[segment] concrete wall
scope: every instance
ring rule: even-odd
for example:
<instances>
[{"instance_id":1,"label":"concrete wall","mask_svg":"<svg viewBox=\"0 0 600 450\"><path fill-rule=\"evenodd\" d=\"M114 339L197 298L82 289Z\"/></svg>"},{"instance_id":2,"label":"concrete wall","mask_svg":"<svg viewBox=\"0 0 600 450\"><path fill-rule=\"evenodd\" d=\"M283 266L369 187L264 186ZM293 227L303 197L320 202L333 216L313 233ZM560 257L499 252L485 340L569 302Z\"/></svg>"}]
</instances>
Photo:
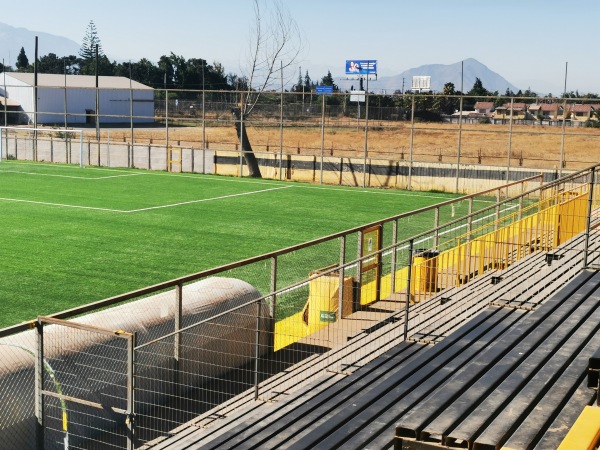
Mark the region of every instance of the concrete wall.
<instances>
[{"instance_id":1,"label":"concrete wall","mask_svg":"<svg viewBox=\"0 0 600 450\"><path fill-rule=\"evenodd\" d=\"M259 153L257 157L263 178L270 179L362 187L391 188L429 191L456 192L457 171L456 164L446 163L412 163L401 161L367 159L366 181L364 177L365 161L359 158L324 157L322 164L320 156L284 155L281 161L278 153ZM84 165L112 167L130 167L129 156L133 151L133 167L152 170L168 170L168 161L166 147L158 145L136 143L131 151L131 145L121 142L113 143L84 140L80 160L80 147L77 135L75 140L67 142L58 137L38 138L38 160L65 163L79 164L82 158ZM171 154L171 160L180 161L171 163L171 170L177 171L234 176L248 176L249 172L243 160L240 166L240 153L235 151L194 149L187 147ZM550 181L557 177L556 171L518 167L511 167L507 178L507 167L467 164L460 167L458 186L459 193L470 194L493 188L504 184L544 173L544 181ZM20 138L17 142L13 137L3 140L2 156L26 160L33 159L33 144L30 138Z\"/></svg>"},{"instance_id":2,"label":"concrete wall","mask_svg":"<svg viewBox=\"0 0 600 450\"><path fill-rule=\"evenodd\" d=\"M455 192L457 175L456 164L440 163L410 163L406 161L397 161L368 159L366 167L366 180L364 180L365 166L365 159L323 157L323 171L321 175L321 157L316 156L284 155L280 163L279 154L262 153L257 156L263 178L319 183L337 185L377 187L420 190L425 191L435 190L446 192ZM488 166L468 164L460 166L458 189L460 193L469 194L493 188L511 181L519 180L543 173L546 182L556 177L555 171L517 167L511 167L507 178L507 167ZM215 155L215 173L221 175L240 176L240 161L239 152L216 150ZM241 168L244 176L249 175L245 163Z\"/></svg>"}]
</instances>

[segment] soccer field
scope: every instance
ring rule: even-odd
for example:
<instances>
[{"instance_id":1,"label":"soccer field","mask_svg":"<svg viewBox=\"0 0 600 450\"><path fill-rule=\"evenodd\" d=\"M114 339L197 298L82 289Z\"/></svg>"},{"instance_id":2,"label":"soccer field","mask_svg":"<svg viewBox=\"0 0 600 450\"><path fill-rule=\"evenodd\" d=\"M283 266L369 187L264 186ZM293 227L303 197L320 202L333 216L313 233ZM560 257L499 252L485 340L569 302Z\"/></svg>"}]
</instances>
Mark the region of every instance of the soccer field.
<instances>
[{"instance_id":1,"label":"soccer field","mask_svg":"<svg viewBox=\"0 0 600 450\"><path fill-rule=\"evenodd\" d=\"M138 170L95 168L3 161L0 165L0 253L0 328L31 319L41 314L49 314L223 264L286 247L336 232L453 198L451 194L425 193L390 190L349 188L192 174L177 174ZM414 221L398 232L403 238L434 226L430 216L425 223ZM466 201L460 208L466 213Z\"/></svg>"}]
</instances>

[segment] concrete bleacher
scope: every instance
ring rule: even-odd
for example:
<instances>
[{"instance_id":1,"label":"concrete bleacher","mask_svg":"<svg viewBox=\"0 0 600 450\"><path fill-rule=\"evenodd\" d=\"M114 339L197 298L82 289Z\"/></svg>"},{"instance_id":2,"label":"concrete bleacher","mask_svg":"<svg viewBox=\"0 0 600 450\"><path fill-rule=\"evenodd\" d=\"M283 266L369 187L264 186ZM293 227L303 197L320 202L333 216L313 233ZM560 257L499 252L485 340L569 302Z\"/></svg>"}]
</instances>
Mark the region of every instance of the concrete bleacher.
<instances>
[{"instance_id":1,"label":"concrete bleacher","mask_svg":"<svg viewBox=\"0 0 600 450\"><path fill-rule=\"evenodd\" d=\"M583 236L578 236L548 256L546 252L537 252L503 270L490 271L464 285L445 290L426 301L410 306L410 340L403 339L404 312L393 313L382 323L357 333L342 347L308 358L261 385L261 401L254 401L251 393L239 396L173 431L170 436L148 447L155 449L227 448L394 448L437 448L441 445L459 448L469 445L473 448L556 448L585 405L592 403L596 391L586 386L589 360L600 346L600 275L591 271L581 271ZM590 245L597 251L598 243L594 239Z\"/></svg>"}]
</instances>

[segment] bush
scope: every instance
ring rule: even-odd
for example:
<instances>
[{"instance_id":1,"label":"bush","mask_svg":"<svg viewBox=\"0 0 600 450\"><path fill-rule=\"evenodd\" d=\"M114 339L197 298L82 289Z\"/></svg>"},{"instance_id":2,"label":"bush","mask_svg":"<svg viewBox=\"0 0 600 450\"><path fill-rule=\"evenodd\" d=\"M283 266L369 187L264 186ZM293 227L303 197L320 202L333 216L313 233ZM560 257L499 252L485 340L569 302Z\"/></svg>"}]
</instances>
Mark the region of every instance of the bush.
<instances>
[{"instance_id":1,"label":"bush","mask_svg":"<svg viewBox=\"0 0 600 450\"><path fill-rule=\"evenodd\" d=\"M600 122L596 120L593 120L589 119L584 123L584 127L589 128L600 128Z\"/></svg>"},{"instance_id":2,"label":"bush","mask_svg":"<svg viewBox=\"0 0 600 450\"><path fill-rule=\"evenodd\" d=\"M415 111L415 112L414 116L416 121L427 122L442 122L443 118L441 114L437 112L425 110L420 110L422 111Z\"/></svg>"}]
</instances>

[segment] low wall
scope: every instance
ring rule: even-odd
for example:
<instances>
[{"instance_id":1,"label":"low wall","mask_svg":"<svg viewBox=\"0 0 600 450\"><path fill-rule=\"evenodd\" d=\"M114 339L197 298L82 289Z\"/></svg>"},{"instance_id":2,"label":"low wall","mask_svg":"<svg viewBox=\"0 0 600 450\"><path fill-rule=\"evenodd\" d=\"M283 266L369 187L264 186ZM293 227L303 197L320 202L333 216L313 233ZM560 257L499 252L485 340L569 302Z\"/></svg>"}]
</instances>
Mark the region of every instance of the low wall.
<instances>
[{"instance_id":1,"label":"low wall","mask_svg":"<svg viewBox=\"0 0 600 450\"><path fill-rule=\"evenodd\" d=\"M415 162L374 159L367 159L357 158L308 156L283 154L281 160L279 153L256 153L262 176L269 179L351 186L407 189L427 191L457 192L457 165L453 163L435 163ZM169 158L165 146L139 143L111 142L84 141L80 152L79 140L66 141L60 138L38 139L36 160L63 163L79 164L82 160L84 165L111 167L132 167L153 170L165 170L233 176L248 176L249 172L238 151L174 147ZM460 165L458 184L458 193L471 194L496 187L505 183L544 173L544 181L551 181L558 175L556 170L511 167L507 178L507 167L470 164ZM34 160L33 140L29 138L4 137L2 156L22 160Z\"/></svg>"},{"instance_id":2,"label":"low wall","mask_svg":"<svg viewBox=\"0 0 600 450\"><path fill-rule=\"evenodd\" d=\"M278 154L264 154L256 154L263 178L278 179L293 181L339 185L405 189L409 188L420 191L434 190L448 192L456 192L457 169L456 164L442 163L424 163L416 162L411 165L406 161L367 159L366 170L366 180L364 180L365 166L364 159L354 158L324 157L321 165L321 156L283 155L281 162ZM458 188L460 193L470 194L493 188L506 183L519 180L544 173L544 181L551 181L557 177L557 171L551 170L511 167L508 179L506 167L489 166L468 164L460 166ZM240 164L240 152L216 150L214 157L214 173L220 175L239 176L241 167L243 176L248 176L248 170L244 163Z\"/></svg>"}]
</instances>

